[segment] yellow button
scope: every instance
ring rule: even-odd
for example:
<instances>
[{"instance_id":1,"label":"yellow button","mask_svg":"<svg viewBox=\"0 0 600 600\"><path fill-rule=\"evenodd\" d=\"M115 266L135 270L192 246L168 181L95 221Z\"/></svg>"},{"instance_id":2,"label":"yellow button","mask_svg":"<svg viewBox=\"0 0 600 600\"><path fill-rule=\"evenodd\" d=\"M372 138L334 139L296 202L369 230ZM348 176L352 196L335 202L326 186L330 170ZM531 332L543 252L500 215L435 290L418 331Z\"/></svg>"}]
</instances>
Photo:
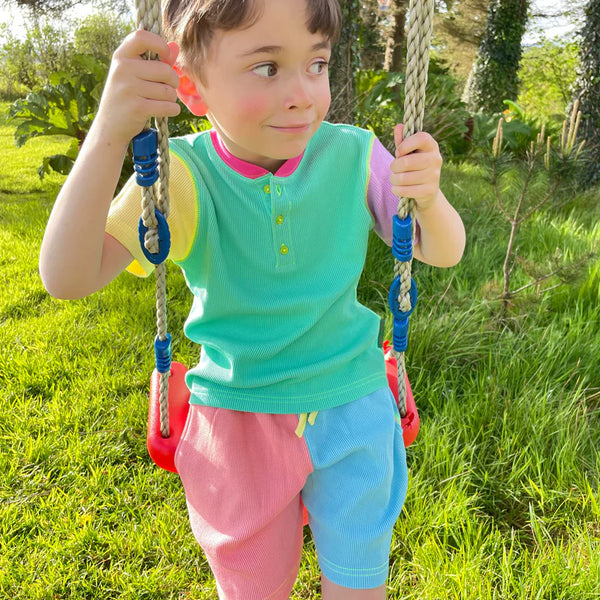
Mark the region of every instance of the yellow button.
<instances>
[{"instance_id":1,"label":"yellow button","mask_svg":"<svg viewBox=\"0 0 600 600\"><path fill-rule=\"evenodd\" d=\"M277 185L276 188L277 194L280 195L281 195L282 191L282 189L281 185Z\"/></svg>"},{"instance_id":2,"label":"yellow button","mask_svg":"<svg viewBox=\"0 0 600 600\"><path fill-rule=\"evenodd\" d=\"M276 218L276 223L279 225L283 224L284 220L284 217L282 215L278 215Z\"/></svg>"},{"instance_id":3,"label":"yellow button","mask_svg":"<svg viewBox=\"0 0 600 600\"><path fill-rule=\"evenodd\" d=\"M270 187L271 186L267 184L267 185L263 186L265 187L263 188L265 193L270 194L271 190Z\"/></svg>"},{"instance_id":4,"label":"yellow button","mask_svg":"<svg viewBox=\"0 0 600 600\"><path fill-rule=\"evenodd\" d=\"M280 248L280 253L283 255L287 254L289 250L287 246L284 244L282 244Z\"/></svg>"}]
</instances>

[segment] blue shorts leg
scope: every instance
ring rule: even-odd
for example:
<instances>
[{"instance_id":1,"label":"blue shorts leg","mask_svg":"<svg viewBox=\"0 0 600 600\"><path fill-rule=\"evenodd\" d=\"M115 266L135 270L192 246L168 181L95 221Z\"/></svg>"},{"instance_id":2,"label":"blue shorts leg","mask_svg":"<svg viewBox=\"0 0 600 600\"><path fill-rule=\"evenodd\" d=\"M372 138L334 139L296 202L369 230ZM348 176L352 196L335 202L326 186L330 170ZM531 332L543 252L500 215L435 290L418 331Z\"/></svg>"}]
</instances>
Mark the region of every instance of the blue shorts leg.
<instances>
[{"instance_id":1,"label":"blue shorts leg","mask_svg":"<svg viewBox=\"0 0 600 600\"><path fill-rule=\"evenodd\" d=\"M303 501L309 514L309 521L322 573L331 581L342 586L355 589L369 589L382 585L387 580L390 546L394 525L401 511L406 495L408 479L405 451L399 414L390 388L384 388L358 400L336 408L319 412L314 425L307 427L304 433L314 470L309 476L302 492Z\"/></svg>"}]
</instances>

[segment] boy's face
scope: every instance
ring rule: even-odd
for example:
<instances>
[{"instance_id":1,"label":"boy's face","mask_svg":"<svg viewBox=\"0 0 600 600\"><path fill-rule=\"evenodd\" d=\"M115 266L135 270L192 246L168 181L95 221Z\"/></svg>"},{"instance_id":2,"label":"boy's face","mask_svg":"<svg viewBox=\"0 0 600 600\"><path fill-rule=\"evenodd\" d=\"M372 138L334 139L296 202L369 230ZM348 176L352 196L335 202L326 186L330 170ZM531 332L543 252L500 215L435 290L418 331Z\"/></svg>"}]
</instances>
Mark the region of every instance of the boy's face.
<instances>
[{"instance_id":1,"label":"boy's face","mask_svg":"<svg viewBox=\"0 0 600 600\"><path fill-rule=\"evenodd\" d=\"M329 42L321 33L311 34L306 27L307 16L305 0L262 0L263 6L258 20L249 27L230 31L216 30L208 50L206 64L201 66L201 79L195 78L196 87L208 109L207 115L228 149L234 156L273 171L287 159L297 156L303 152L309 140L319 127L329 109L330 95L327 66L331 51Z\"/></svg>"}]
</instances>

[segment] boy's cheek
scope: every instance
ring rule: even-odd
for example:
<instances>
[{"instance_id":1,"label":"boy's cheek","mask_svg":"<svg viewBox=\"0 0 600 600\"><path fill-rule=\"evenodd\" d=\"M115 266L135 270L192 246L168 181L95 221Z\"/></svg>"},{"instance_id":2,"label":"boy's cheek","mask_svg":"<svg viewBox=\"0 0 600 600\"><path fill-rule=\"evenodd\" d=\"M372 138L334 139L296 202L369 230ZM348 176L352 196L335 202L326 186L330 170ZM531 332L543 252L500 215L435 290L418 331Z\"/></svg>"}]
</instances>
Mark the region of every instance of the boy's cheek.
<instances>
[{"instance_id":1,"label":"boy's cheek","mask_svg":"<svg viewBox=\"0 0 600 600\"><path fill-rule=\"evenodd\" d=\"M262 96L257 96L247 95L241 97L239 105L239 112L248 118L260 118L267 112L268 104L268 99Z\"/></svg>"}]
</instances>

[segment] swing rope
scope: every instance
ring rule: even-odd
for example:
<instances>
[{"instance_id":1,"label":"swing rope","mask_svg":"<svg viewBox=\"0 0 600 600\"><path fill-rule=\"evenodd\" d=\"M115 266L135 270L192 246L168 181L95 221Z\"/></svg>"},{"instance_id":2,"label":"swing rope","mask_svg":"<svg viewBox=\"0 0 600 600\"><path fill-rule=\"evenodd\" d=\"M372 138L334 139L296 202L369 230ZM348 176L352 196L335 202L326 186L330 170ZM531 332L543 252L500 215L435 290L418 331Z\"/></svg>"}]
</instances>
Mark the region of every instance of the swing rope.
<instances>
[{"instance_id":1,"label":"swing rope","mask_svg":"<svg viewBox=\"0 0 600 600\"><path fill-rule=\"evenodd\" d=\"M407 38L407 60L405 78L404 126L403 135L404 139L422 130L425 107L425 94L428 76L429 58L429 49L433 26L434 0L411 0L408 13L409 23ZM405 416L407 411L406 406L407 392L405 378L406 371L405 362L405 353L407 338L408 317L416 302L416 287L411 277L412 257L412 242L415 234L414 199L400 197L397 218L403 223L408 223L410 252L402 253L400 260L395 252L394 275L400 283L396 300L399 311L405 316L394 320L394 351L398 367L399 405L401 416ZM400 342L397 337L403 338Z\"/></svg>"},{"instance_id":2,"label":"swing rope","mask_svg":"<svg viewBox=\"0 0 600 600\"><path fill-rule=\"evenodd\" d=\"M156 210L166 219L169 214L170 203L169 194L169 143L168 120L165 116L154 120L158 139L158 179L156 185L142 186L142 222L147 229L144 236L144 246L150 254L158 254L160 250L159 237L159 221ZM167 304L166 269L164 260L155 266L156 282L156 307L157 339L163 348L168 345L169 363L168 368L159 369L160 379L160 391L159 395L161 435L168 438L170 434L169 422L168 397L170 366L170 337L167 331ZM162 20L159 0L135 0L137 28L147 30L162 36ZM159 59L156 55L147 55L146 59L153 60ZM150 131L150 122L148 122L144 131Z\"/></svg>"}]
</instances>

